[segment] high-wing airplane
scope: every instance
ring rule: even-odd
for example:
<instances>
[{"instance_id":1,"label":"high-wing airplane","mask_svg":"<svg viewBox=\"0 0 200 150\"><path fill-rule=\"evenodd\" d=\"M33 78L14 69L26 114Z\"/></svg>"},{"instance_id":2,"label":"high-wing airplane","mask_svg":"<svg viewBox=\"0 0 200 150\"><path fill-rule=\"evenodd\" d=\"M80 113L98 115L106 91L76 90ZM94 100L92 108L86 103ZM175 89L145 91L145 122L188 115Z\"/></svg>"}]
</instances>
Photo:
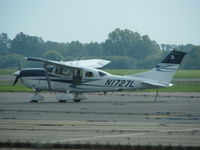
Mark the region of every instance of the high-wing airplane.
<instances>
[{"instance_id":1,"label":"high-wing airplane","mask_svg":"<svg viewBox=\"0 0 200 150\"><path fill-rule=\"evenodd\" d=\"M79 102L87 98L85 93L92 92L100 92L119 91L124 90L147 89L155 89L172 86L173 84L170 83L175 73L183 59L186 53L179 51L172 50L155 68L146 72L121 76L117 75L113 75L101 70L97 69L106 65L111 62L107 60L97 59L78 60L65 62L61 61L55 61L44 59L32 57L27 57L26 60L29 61L34 61L38 62L43 63L44 67L42 68L33 68L23 69L16 72L14 74L16 78L13 84L14 86L17 82L19 78L22 83L28 87L33 89L35 92L31 97L31 102L36 102L44 100L44 96L40 95L40 91L53 91L64 92L64 94L60 94L56 97L59 102L65 102L71 100L75 102Z\"/></svg>"}]
</instances>

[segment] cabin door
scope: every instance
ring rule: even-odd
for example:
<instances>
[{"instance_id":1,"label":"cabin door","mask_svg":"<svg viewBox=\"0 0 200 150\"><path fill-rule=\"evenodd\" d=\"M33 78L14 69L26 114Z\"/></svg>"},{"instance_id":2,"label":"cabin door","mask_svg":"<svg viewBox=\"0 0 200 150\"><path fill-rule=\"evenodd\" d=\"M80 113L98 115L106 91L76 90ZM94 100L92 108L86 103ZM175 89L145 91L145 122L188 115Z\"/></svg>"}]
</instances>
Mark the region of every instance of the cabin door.
<instances>
[{"instance_id":1,"label":"cabin door","mask_svg":"<svg viewBox=\"0 0 200 150\"><path fill-rule=\"evenodd\" d=\"M83 70L81 69L74 68L73 71L73 84L76 85L80 85L81 83L82 78L83 74Z\"/></svg>"}]
</instances>

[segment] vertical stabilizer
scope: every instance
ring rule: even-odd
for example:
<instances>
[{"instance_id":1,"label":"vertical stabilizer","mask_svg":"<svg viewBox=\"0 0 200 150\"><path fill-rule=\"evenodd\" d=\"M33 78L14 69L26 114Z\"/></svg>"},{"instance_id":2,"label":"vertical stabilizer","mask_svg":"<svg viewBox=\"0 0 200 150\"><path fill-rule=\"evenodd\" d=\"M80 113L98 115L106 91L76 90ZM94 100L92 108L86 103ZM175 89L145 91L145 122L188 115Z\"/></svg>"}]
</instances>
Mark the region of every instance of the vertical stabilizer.
<instances>
[{"instance_id":1,"label":"vertical stabilizer","mask_svg":"<svg viewBox=\"0 0 200 150\"><path fill-rule=\"evenodd\" d=\"M132 76L137 77L145 79L157 81L161 83L164 83L169 84L173 78L174 75L176 71L179 67L186 53L179 51L177 51L173 50L154 68L153 69L143 73L129 75Z\"/></svg>"}]
</instances>

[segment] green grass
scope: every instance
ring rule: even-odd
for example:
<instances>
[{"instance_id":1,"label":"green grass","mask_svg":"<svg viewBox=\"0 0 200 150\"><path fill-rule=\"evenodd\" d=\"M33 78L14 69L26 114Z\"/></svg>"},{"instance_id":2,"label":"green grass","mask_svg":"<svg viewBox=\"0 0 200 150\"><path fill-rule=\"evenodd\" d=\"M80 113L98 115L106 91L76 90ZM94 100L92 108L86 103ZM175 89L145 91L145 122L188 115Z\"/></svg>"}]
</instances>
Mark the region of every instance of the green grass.
<instances>
[{"instance_id":1,"label":"green grass","mask_svg":"<svg viewBox=\"0 0 200 150\"><path fill-rule=\"evenodd\" d=\"M5 86L0 86L0 92L29 92L33 90L29 88L28 88L23 85L12 86L10 85L3 85Z\"/></svg>"},{"instance_id":2,"label":"green grass","mask_svg":"<svg viewBox=\"0 0 200 150\"><path fill-rule=\"evenodd\" d=\"M0 75L8 75L12 74L18 70L19 69L0 69Z\"/></svg>"},{"instance_id":3,"label":"green grass","mask_svg":"<svg viewBox=\"0 0 200 150\"><path fill-rule=\"evenodd\" d=\"M174 78L176 78L183 79L183 78L187 79L192 78L190 79L195 79L200 78L200 70L178 70L175 75ZM149 70L138 70L140 69L134 70L119 69L121 70L114 69L110 70L112 69L108 70L104 70L112 74L119 75L121 75L132 74L144 72Z\"/></svg>"},{"instance_id":4,"label":"green grass","mask_svg":"<svg viewBox=\"0 0 200 150\"><path fill-rule=\"evenodd\" d=\"M200 70L178 70L175 75L174 78L181 78L190 79L188 78L197 79L199 78L200 80Z\"/></svg>"}]
</instances>

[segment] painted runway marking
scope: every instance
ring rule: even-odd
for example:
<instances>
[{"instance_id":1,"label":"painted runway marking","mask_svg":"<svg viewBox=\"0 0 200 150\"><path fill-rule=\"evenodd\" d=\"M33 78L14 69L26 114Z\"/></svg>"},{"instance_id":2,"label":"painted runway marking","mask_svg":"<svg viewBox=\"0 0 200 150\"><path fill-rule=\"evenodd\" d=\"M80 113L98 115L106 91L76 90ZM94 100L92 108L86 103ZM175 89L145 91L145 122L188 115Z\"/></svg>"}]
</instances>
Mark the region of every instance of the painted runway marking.
<instances>
[{"instance_id":1,"label":"painted runway marking","mask_svg":"<svg viewBox=\"0 0 200 150\"><path fill-rule=\"evenodd\" d=\"M78 141L91 140L103 138L119 138L124 137L135 136L144 135L148 133L146 132L142 132L142 133L126 134L109 135L93 136L92 137L78 138L71 139L61 140L50 141L50 143L56 143L69 142ZM190 129L185 129L169 130L165 130L151 131L151 135L153 133L158 133L173 132L184 132L184 131L186 132L191 131L200 130L200 128L188 128ZM149 133L150 135L150 132Z\"/></svg>"},{"instance_id":2,"label":"painted runway marking","mask_svg":"<svg viewBox=\"0 0 200 150\"><path fill-rule=\"evenodd\" d=\"M171 130L161 130L157 132L186 132L193 131L200 130L200 128L191 128L187 129L183 129Z\"/></svg>"},{"instance_id":3,"label":"painted runway marking","mask_svg":"<svg viewBox=\"0 0 200 150\"><path fill-rule=\"evenodd\" d=\"M78 138L70 139L55 141L50 141L50 143L54 143L67 142L77 141L88 140L94 139L105 138L117 138L130 136L134 136L143 135L147 133L135 133L133 134L122 134L118 135L120 134L116 135L110 135L96 136L85 138Z\"/></svg>"}]
</instances>

